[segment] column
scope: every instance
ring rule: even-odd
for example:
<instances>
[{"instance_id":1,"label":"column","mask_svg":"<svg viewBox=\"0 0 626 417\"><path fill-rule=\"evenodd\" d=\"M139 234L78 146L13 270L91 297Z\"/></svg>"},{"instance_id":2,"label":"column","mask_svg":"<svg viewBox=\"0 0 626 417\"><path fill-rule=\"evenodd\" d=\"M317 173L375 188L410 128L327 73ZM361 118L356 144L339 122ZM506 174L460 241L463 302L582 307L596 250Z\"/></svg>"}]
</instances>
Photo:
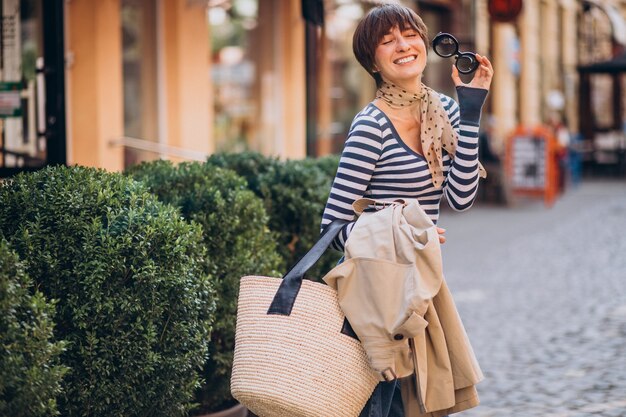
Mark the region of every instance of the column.
<instances>
[{"instance_id":1,"label":"column","mask_svg":"<svg viewBox=\"0 0 626 417\"><path fill-rule=\"evenodd\" d=\"M570 131L577 132L579 124L578 103L578 82L579 84L577 68L578 59L577 54L578 39L577 22L578 18L577 13L577 5L575 0L561 0L562 41L561 42L564 82L565 109L565 113Z\"/></svg>"},{"instance_id":2,"label":"column","mask_svg":"<svg viewBox=\"0 0 626 417\"><path fill-rule=\"evenodd\" d=\"M476 21L475 38L476 52L491 59L493 58L489 56L490 50L490 19L487 6L487 0L476 0L475 5Z\"/></svg>"},{"instance_id":3,"label":"column","mask_svg":"<svg viewBox=\"0 0 626 417\"><path fill-rule=\"evenodd\" d=\"M492 113L496 119L496 124L494 127L494 146L498 152L504 148L506 137L515 129L517 122L516 114L517 92L516 77L511 67L511 48L516 38L515 29L513 25L509 23L494 23L493 28L493 57L494 75L493 84L491 92L492 102Z\"/></svg>"},{"instance_id":4,"label":"column","mask_svg":"<svg viewBox=\"0 0 626 417\"><path fill-rule=\"evenodd\" d=\"M280 157L294 159L304 158L306 154L306 111L305 24L302 17L301 2L289 0L280 0L275 2L275 11L280 17L275 49L278 54L278 58L279 94L281 98L282 117L282 125L277 134L282 136L282 146L275 150Z\"/></svg>"},{"instance_id":5,"label":"column","mask_svg":"<svg viewBox=\"0 0 626 417\"><path fill-rule=\"evenodd\" d=\"M534 126L540 124L542 119L541 114L542 101L541 86L541 54L542 49L540 35L540 9L538 0L525 0L524 5L523 12L520 18L521 52L520 93L520 121L523 125L530 126Z\"/></svg>"},{"instance_id":6,"label":"column","mask_svg":"<svg viewBox=\"0 0 626 417\"><path fill-rule=\"evenodd\" d=\"M256 30L254 42L255 47L253 51L258 73L257 94L259 105L259 134L257 147L262 153L283 158L298 159L306 156L306 89L305 24L301 14L301 5L300 1L280 0L264 0L259 2L259 24Z\"/></svg>"},{"instance_id":7,"label":"column","mask_svg":"<svg viewBox=\"0 0 626 417\"><path fill-rule=\"evenodd\" d=\"M330 59L328 58L329 42L327 35L323 27L320 30L319 44L320 52L317 58L319 66L319 79L317 91L318 97L318 107L317 105L318 123L317 153L320 157L332 153L332 138L331 134L332 114L332 101L331 97L332 79L332 67Z\"/></svg>"},{"instance_id":8,"label":"column","mask_svg":"<svg viewBox=\"0 0 626 417\"><path fill-rule=\"evenodd\" d=\"M164 107L167 122L165 139L168 145L210 154L215 149L212 139L212 108L210 100L210 56L209 29L206 12L206 5L200 2L190 2L186 0L165 0L160 2L162 7L161 20L161 33L163 44L163 55Z\"/></svg>"},{"instance_id":9,"label":"column","mask_svg":"<svg viewBox=\"0 0 626 417\"><path fill-rule=\"evenodd\" d=\"M542 61L541 80L542 114L542 121L547 121L556 110L557 113L560 109L554 109L549 106L546 100L548 93L554 90L562 91L562 76L559 70L558 66L560 50L560 41L561 37L557 3L553 0L542 0L541 7L541 26L539 31L541 38L541 63Z\"/></svg>"},{"instance_id":10,"label":"column","mask_svg":"<svg viewBox=\"0 0 626 417\"><path fill-rule=\"evenodd\" d=\"M68 163L105 168L109 170L118 171L123 169L123 151L120 146L110 146L110 141L122 137L124 132L123 113L123 88L122 81L120 0L73 0L66 3L67 11L67 50L72 59L67 71L68 89L68 142L69 154Z\"/></svg>"}]
</instances>

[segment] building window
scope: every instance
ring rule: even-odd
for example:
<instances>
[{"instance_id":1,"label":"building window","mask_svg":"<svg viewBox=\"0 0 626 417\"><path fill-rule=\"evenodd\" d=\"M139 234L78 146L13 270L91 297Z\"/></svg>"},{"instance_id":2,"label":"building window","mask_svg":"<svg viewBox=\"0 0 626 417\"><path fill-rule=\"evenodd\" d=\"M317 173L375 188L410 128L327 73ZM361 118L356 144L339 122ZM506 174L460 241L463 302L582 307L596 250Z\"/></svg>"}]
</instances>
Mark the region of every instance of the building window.
<instances>
[{"instance_id":1,"label":"building window","mask_svg":"<svg viewBox=\"0 0 626 417\"><path fill-rule=\"evenodd\" d=\"M124 136L155 142L159 142L158 101L157 20L157 13L158 1L150 0L122 0L121 5L124 103ZM124 161L125 166L129 166L144 160L156 158L158 154L133 149L125 148Z\"/></svg>"},{"instance_id":2,"label":"building window","mask_svg":"<svg viewBox=\"0 0 626 417\"><path fill-rule=\"evenodd\" d=\"M604 61L609 59L613 56L612 46L611 31L612 25L607 15L598 7L592 7L587 5L580 16L579 23L579 60L581 65Z\"/></svg>"},{"instance_id":3,"label":"building window","mask_svg":"<svg viewBox=\"0 0 626 417\"><path fill-rule=\"evenodd\" d=\"M257 144L260 129L259 110L260 103L258 91L260 82L259 77L259 55L255 54L253 43L258 30L258 0L212 1L216 4L208 8L212 56L211 75L213 90L214 121L213 134L217 151L230 151L234 152L249 149L259 150ZM264 44L263 49L264 59L271 59L273 47Z\"/></svg>"},{"instance_id":4,"label":"building window","mask_svg":"<svg viewBox=\"0 0 626 417\"><path fill-rule=\"evenodd\" d=\"M593 74L591 78L591 99L594 123L596 128L600 131L608 131L614 129L614 110L613 106L614 102L612 101L614 85L614 76L607 74Z\"/></svg>"},{"instance_id":5,"label":"building window","mask_svg":"<svg viewBox=\"0 0 626 417\"><path fill-rule=\"evenodd\" d=\"M44 138L37 134L45 130L45 106L43 74L37 72L37 68L43 68L43 60L42 7L41 3L33 0L4 0L0 6L0 16L2 20L2 32L0 38L0 168L26 168L43 166L47 159L46 143Z\"/></svg>"},{"instance_id":6,"label":"building window","mask_svg":"<svg viewBox=\"0 0 626 417\"><path fill-rule=\"evenodd\" d=\"M453 60L440 57L430 48L429 50L427 66L424 75L424 83L435 90L451 96L454 91L454 86L450 76ZM429 38L432 39L438 32L452 32L459 41L461 50L469 50L465 37L462 32L457 32L452 26L452 14L449 10L444 8L423 6L419 11L419 15L423 20L429 32Z\"/></svg>"},{"instance_id":7,"label":"building window","mask_svg":"<svg viewBox=\"0 0 626 417\"><path fill-rule=\"evenodd\" d=\"M352 52L352 37L357 24L366 11L364 7L360 2L335 0L327 3L326 20L324 47L320 49L318 56L320 68L327 78L325 82L321 83L317 93L319 100L317 107L318 115L317 138L318 144L315 155L321 155L329 153L338 153L342 150L353 118L365 105L373 99L375 91L375 82L357 61Z\"/></svg>"}]
</instances>

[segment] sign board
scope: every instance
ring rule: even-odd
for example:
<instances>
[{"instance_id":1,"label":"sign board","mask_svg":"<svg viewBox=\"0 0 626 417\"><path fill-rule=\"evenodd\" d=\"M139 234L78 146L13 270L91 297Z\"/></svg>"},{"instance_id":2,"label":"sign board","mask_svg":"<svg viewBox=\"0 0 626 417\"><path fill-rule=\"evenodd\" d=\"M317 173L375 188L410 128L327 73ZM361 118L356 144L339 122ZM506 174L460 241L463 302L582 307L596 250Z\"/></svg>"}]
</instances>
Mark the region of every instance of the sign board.
<instances>
[{"instance_id":1,"label":"sign board","mask_svg":"<svg viewBox=\"0 0 626 417\"><path fill-rule=\"evenodd\" d=\"M22 84L19 82L0 82L0 118L19 117L22 115L21 94Z\"/></svg>"},{"instance_id":2,"label":"sign board","mask_svg":"<svg viewBox=\"0 0 626 417\"><path fill-rule=\"evenodd\" d=\"M518 127L508 140L506 157L507 175L512 194L543 197L547 206L551 205L555 199L558 185L558 181L555 151L556 147L556 140L550 130L544 127L538 127L533 129Z\"/></svg>"},{"instance_id":3,"label":"sign board","mask_svg":"<svg viewBox=\"0 0 626 417\"><path fill-rule=\"evenodd\" d=\"M488 11L491 18L492 19L497 22L511 22L515 20L521 12L522 8L522 0L488 0Z\"/></svg>"},{"instance_id":4,"label":"sign board","mask_svg":"<svg viewBox=\"0 0 626 417\"><path fill-rule=\"evenodd\" d=\"M521 188L544 188L546 184L546 153L545 151L546 145L545 141L538 138L526 136L520 136L514 141L512 151L515 156L513 160L512 175L512 182L514 187Z\"/></svg>"}]
</instances>

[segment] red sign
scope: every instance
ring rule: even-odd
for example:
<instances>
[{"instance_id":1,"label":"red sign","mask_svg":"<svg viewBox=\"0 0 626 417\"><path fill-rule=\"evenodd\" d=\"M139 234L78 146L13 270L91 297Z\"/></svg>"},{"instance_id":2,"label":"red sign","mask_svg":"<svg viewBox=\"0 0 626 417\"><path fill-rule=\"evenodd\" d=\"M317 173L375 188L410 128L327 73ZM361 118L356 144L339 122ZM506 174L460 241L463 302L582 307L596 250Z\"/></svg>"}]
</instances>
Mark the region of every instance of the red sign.
<instances>
[{"instance_id":1,"label":"red sign","mask_svg":"<svg viewBox=\"0 0 626 417\"><path fill-rule=\"evenodd\" d=\"M494 21L501 22L510 22L515 20L520 13L522 9L522 0L489 0L488 5L488 10L491 17Z\"/></svg>"},{"instance_id":2,"label":"red sign","mask_svg":"<svg viewBox=\"0 0 626 417\"><path fill-rule=\"evenodd\" d=\"M505 173L513 195L517 195L543 197L546 206L552 206L558 194L558 168L556 160L557 143L552 131L543 126L532 128L520 126L509 136L506 145Z\"/></svg>"}]
</instances>

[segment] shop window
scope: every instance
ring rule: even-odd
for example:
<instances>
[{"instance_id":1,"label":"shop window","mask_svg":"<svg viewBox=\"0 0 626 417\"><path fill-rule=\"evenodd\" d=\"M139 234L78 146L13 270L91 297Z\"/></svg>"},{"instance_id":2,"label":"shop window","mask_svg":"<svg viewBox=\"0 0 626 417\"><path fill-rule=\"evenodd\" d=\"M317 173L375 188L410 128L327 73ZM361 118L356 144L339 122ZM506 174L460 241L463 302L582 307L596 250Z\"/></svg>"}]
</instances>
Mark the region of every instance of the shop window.
<instances>
[{"instance_id":1,"label":"shop window","mask_svg":"<svg viewBox=\"0 0 626 417\"><path fill-rule=\"evenodd\" d=\"M34 0L4 0L0 6L0 15L2 19L2 30L0 40L0 168L32 168L44 166L47 157L46 140L39 133L45 130L45 107L43 75L38 76L37 67L42 68L43 61L42 5Z\"/></svg>"},{"instance_id":2,"label":"shop window","mask_svg":"<svg viewBox=\"0 0 626 417\"><path fill-rule=\"evenodd\" d=\"M353 54L352 47L352 38L357 24L367 10L360 2L338 0L331 2L326 14L326 24L325 33L327 50L321 50L319 58L322 62L321 67L328 66L328 79L324 84L327 91L317 91L322 101L318 103L319 120L318 131L318 137L319 141L330 140L330 147L318 147L319 153L338 153L342 151L353 117L374 97L375 89L375 82L357 61Z\"/></svg>"},{"instance_id":3,"label":"shop window","mask_svg":"<svg viewBox=\"0 0 626 417\"><path fill-rule=\"evenodd\" d=\"M151 0L122 0L121 5L124 105L124 136L155 142L159 142L158 105L158 90L157 31L157 12L158 2ZM157 154L126 147L124 155L124 166L129 166L144 160L156 158Z\"/></svg>"},{"instance_id":4,"label":"shop window","mask_svg":"<svg viewBox=\"0 0 626 417\"><path fill-rule=\"evenodd\" d=\"M613 102L612 98L614 85L613 76L608 74L594 74L591 78L591 94L593 117L596 128L601 131L605 131L612 130L614 126L614 122L613 118L614 114Z\"/></svg>"},{"instance_id":5,"label":"shop window","mask_svg":"<svg viewBox=\"0 0 626 417\"><path fill-rule=\"evenodd\" d=\"M428 29L428 37L430 42L440 32L448 32L453 34L459 42L460 51L475 51L474 38L474 20L466 17L474 15L474 4L467 0L461 0L456 2L444 1L423 1L417 2L419 6L417 11ZM437 91L455 98L455 91L454 84L451 78L451 68L453 60L440 57L432 51L431 45L429 45L428 63L423 78L424 83ZM471 81L471 76L460 75L465 82Z\"/></svg>"},{"instance_id":6,"label":"shop window","mask_svg":"<svg viewBox=\"0 0 626 417\"><path fill-rule=\"evenodd\" d=\"M429 48L428 61L423 81L427 85L435 90L451 96L454 90L450 79L452 60L440 57ZM419 13L427 27L429 32L429 38L432 39L438 32L453 32L450 27L451 17L450 13L444 9L428 7L424 7L420 9ZM459 34L454 33L455 37L462 43L463 39ZM466 50L463 44L459 48Z\"/></svg>"},{"instance_id":7,"label":"shop window","mask_svg":"<svg viewBox=\"0 0 626 417\"><path fill-rule=\"evenodd\" d=\"M259 76L259 59L271 60L273 47L264 44L263 59L254 50L254 39L258 34L258 0L210 1L208 10L211 39L212 56L211 75L213 91L214 120L213 135L217 151L225 151L234 152L248 149L259 150L258 141L259 131L261 130L259 94L260 83Z\"/></svg>"}]
</instances>

